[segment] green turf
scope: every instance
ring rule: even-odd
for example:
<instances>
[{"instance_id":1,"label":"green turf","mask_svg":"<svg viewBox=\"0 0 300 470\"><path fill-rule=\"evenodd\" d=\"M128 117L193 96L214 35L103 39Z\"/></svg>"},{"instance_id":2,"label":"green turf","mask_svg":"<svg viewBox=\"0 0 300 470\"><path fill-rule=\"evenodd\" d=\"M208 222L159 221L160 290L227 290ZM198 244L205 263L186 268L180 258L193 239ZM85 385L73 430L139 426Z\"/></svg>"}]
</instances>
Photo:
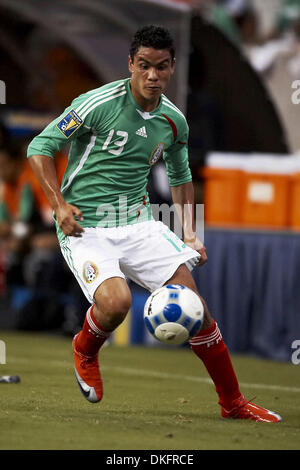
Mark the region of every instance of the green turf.
<instances>
[{"instance_id":1,"label":"green turf","mask_svg":"<svg viewBox=\"0 0 300 470\"><path fill-rule=\"evenodd\" d=\"M128 347L106 346L100 353L104 386L104 397L102 403L94 404L87 403L79 391L74 378L70 338L58 337L42 334L30 334L7 332L0 332L0 339L5 341L7 350L6 365L0 365L0 375L20 375L22 381L18 384L0 384L0 449L107 449L111 450L140 449L162 450L261 449L300 449L300 366L234 355L232 359L244 393L249 399L256 395L256 402L282 415L283 421L279 424L266 424L247 421L221 419L215 391L202 364L190 350L184 348Z\"/></svg>"}]
</instances>

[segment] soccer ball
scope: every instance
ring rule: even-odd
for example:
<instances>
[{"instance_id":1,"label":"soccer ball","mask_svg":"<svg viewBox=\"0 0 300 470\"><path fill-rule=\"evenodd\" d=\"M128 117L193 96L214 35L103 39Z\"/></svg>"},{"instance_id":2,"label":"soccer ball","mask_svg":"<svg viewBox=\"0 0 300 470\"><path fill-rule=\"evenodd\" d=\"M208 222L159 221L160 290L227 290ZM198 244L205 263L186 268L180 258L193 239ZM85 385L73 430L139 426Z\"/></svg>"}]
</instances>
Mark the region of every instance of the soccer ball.
<instances>
[{"instance_id":1,"label":"soccer ball","mask_svg":"<svg viewBox=\"0 0 300 470\"><path fill-rule=\"evenodd\" d=\"M199 330L202 324L204 316L204 308L200 298L195 292L185 286L174 284L169 284L154 291L148 298L145 304L144 311L144 320L147 328L152 335L158 340L164 343L175 345L183 344L195 335Z\"/></svg>"}]
</instances>

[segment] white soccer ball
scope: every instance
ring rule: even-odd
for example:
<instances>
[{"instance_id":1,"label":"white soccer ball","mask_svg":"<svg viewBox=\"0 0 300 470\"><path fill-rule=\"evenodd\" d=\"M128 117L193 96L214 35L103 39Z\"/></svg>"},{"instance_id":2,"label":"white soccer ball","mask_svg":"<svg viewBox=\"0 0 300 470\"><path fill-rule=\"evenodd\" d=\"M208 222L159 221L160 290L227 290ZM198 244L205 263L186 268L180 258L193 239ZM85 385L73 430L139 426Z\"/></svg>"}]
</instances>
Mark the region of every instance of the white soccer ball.
<instances>
[{"instance_id":1,"label":"white soccer ball","mask_svg":"<svg viewBox=\"0 0 300 470\"><path fill-rule=\"evenodd\" d=\"M204 308L200 298L195 292L185 286L174 284L169 284L154 291L148 298L145 304L144 311L144 318L147 329L156 339L164 343L175 345L183 344L195 335L201 327L204 316Z\"/></svg>"}]
</instances>

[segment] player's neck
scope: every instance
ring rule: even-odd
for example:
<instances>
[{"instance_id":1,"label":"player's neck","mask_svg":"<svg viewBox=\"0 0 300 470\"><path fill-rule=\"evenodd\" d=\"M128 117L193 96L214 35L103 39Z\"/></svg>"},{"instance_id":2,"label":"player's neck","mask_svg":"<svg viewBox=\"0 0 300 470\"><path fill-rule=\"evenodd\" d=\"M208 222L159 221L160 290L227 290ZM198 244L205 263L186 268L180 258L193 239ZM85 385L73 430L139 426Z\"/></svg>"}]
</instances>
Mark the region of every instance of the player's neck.
<instances>
[{"instance_id":1,"label":"player's neck","mask_svg":"<svg viewBox=\"0 0 300 470\"><path fill-rule=\"evenodd\" d=\"M151 100L145 98L137 91L130 85L131 92L134 99L141 108L146 112L150 112L157 108L160 102L161 97Z\"/></svg>"},{"instance_id":2,"label":"player's neck","mask_svg":"<svg viewBox=\"0 0 300 470\"><path fill-rule=\"evenodd\" d=\"M158 105L160 100L158 100L153 106L151 103L151 106L148 102L146 103L144 104L146 105L140 105L142 104L138 103L143 110L144 111L149 113L157 108Z\"/></svg>"}]
</instances>

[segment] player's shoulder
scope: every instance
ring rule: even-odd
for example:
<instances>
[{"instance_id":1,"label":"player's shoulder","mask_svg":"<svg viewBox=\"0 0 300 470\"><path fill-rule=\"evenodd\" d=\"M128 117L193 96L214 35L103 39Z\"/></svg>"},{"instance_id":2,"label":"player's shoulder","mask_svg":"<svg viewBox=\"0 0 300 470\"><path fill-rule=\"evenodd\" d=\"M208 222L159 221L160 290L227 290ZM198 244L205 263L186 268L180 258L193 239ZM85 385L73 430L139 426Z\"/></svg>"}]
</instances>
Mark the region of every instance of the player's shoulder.
<instances>
[{"instance_id":1,"label":"player's shoulder","mask_svg":"<svg viewBox=\"0 0 300 470\"><path fill-rule=\"evenodd\" d=\"M88 97L92 95L98 95L98 93L106 92L111 91L113 92L121 87L125 86L126 79L121 79L119 80L107 83L95 89L90 90L83 94L82 97Z\"/></svg>"},{"instance_id":2,"label":"player's shoulder","mask_svg":"<svg viewBox=\"0 0 300 470\"><path fill-rule=\"evenodd\" d=\"M88 114L94 110L99 108L100 106L105 107L107 102L110 107L113 100L127 94L126 87L126 79L123 79L108 83L98 88L90 90L80 95L72 101L72 106L75 111L80 117L84 119Z\"/></svg>"},{"instance_id":3,"label":"player's shoulder","mask_svg":"<svg viewBox=\"0 0 300 470\"><path fill-rule=\"evenodd\" d=\"M169 99L163 93L161 96L161 111L171 118L176 124L183 127L187 126L187 121L185 116L183 112Z\"/></svg>"}]
</instances>

